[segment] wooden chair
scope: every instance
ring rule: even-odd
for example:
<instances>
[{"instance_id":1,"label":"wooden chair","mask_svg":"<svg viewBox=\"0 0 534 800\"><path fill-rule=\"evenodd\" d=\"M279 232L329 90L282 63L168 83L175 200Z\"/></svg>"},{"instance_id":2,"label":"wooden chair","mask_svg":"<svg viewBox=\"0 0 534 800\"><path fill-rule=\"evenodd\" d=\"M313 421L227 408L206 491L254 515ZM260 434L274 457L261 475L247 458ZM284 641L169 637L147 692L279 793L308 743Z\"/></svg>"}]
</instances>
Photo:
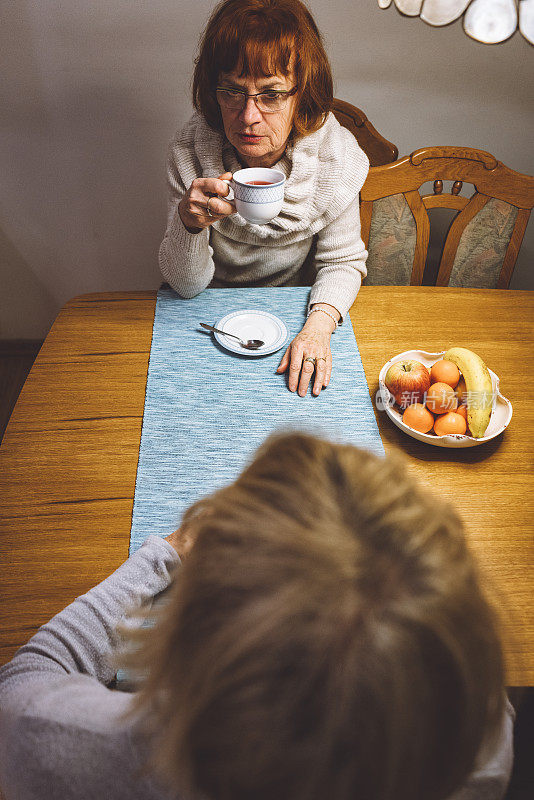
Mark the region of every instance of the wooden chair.
<instances>
[{"instance_id":1,"label":"wooden chair","mask_svg":"<svg viewBox=\"0 0 534 800\"><path fill-rule=\"evenodd\" d=\"M371 166L379 166L395 161L398 157L398 148L379 133L370 122L364 112L349 103L335 98L332 110L339 123L350 131L355 137L361 147L368 156Z\"/></svg>"},{"instance_id":2,"label":"wooden chair","mask_svg":"<svg viewBox=\"0 0 534 800\"><path fill-rule=\"evenodd\" d=\"M426 264L430 229L428 209L447 208L457 212L446 234L435 282L437 286L448 286L488 288L507 288L509 283L534 201L534 178L511 170L487 152L469 148L451 147L430 147L418 150L392 164L371 168L361 192L361 215L362 237L369 250L367 284L421 285ZM474 185L474 193L469 198L460 194L464 181ZM433 194L421 195L421 187L427 181L433 181ZM443 192L443 181L453 181L451 192Z\"/></svg>"}]
</instances>

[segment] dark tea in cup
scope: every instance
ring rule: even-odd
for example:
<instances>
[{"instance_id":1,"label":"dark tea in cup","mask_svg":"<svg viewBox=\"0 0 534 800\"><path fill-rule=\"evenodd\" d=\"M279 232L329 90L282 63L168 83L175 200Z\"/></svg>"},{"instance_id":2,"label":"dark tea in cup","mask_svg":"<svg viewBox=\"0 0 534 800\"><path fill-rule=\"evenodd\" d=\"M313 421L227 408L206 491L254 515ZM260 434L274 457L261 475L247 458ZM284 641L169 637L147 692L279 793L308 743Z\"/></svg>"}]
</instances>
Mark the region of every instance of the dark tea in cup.
<instances>
[{"instance_id":1,"label":"dark tea in cup","mask_svg":"<svg viewBox=\"0 0 534 800\"><path fill-rule=\"evenodd\" d=\"M273 185L271 181L253 180L255 181L251 181L247 182L247 185L251 185L264 186Z\"/></svg>"}]
</instances>

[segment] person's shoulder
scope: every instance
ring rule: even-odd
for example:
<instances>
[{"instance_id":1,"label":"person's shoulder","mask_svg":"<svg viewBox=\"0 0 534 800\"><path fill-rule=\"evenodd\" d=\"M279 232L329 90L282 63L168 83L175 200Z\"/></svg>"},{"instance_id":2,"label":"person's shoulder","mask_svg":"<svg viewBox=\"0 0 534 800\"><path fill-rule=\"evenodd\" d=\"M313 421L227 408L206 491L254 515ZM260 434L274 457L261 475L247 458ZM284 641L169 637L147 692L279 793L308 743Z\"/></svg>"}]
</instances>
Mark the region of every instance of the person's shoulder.
<instances>
[{"instance_id":1,"label":"person's shoulder","mask_svg":"<svg viewBox=\"0 0 534 800\"><path fill-rule=\"evenodd\" d=\"M352 133L340 124L333 113L329 113L321 129L317 132L320 136L318 152L321 173L330 176L336 186L337 205L344 208L357 197L366 178L369 170L369 159Z\"/></svg>"},{"instance_id":2,"label":"person's shoulder","mask_svg":"<svg viewBox=\"0 0 534 800\"><path fill-rule=\"evenodd\" d=\"M222 161L223 136L220 132L210 127L204 117L196 111L189 119L182 128L178 130L169 145L170 159L179 170L191 180L194 176L207 175L218 175L225 171Z\"/></svg>"},{"instance_id":3,"label":"person's shoulder","mask_svg":"<svg viewBox=\"0 0 534 800\"><path fill-rule=\"evenodd\" d=\"M286 189L286 201L290 194L292 200L301 199L306 210L306 219L310 227L321 225L325 226L342 214L349 206L357 200L360 190L367 176L369 163L367 157L353 136L341 127L333 114L328 114L320 128L312 133L299 138L287 154L290 164L289 176ZM303 219L302 213L299 208L299 217Z\"/></svg>"},{"instance_id":4,"label":"person's shoulder","mask_svg":"<svg viewBox=\"0 0 534 800\"><path fill-rule=\"evenodd\" d=\"M201 128L204 122L203 117L198 112L194 112L182 127L178 128L171 140L170 144L171 148L190 145L194 145L199 128Z\"/></svg>"},{"instance_id":5,"label":"person's shoulder","mask_svg":"<svg viewBox=\"0 0 534 800\"><path fill-rule=\"evenodd\" d=\"M168 178L172 184L177 182L188 188L192 181L203 174L198 151L199 129L202 129L203 119L196 111L182 127L178 129L169 143L167 161Z\"/></svg>"},{"instance_id":6,"label":"person's shoulder","mask_svg":"<svg viewBox=\"0 0 534 800\"><path fill-rule=\"evenodd\" d=\"M320 128L314 132L298 139L295 146L291 151L291 157L302 156L310 158L317 158L319 162L334 164L341 164L346 166L355 165L366 173L369 167L369 161L367 156L352 133L340 124L333 113L329 112Z\"/></svg>"},{"instance_id":7,"label":"person's shoulder","mask_svg":"<svg viewBox=\"0 0 534 800\"><path fill-rule=\"evenodd\" d=\"M109 797L119 780L125 785L124 797L155 797L154 792L137 793L131 774L132 743L131 737L135 716L130 715L134 700L134 695L110 690L88 675L64 675L46 683L37 680L26 689L30 699L21 697L19 704L10 703L0 716L0 772L3 782L11 791L10 797L30 797L29 787L50 781L66 790L60 795L65 798L75 797L77 787L85 787L84 797L94 796Z\"/></svg>"},{"instance_id":8,"label":"person's shoulder","mask_svg":"<svg viewBox=\"0 0 534 800\"><path fill-rule=\"evenodd\" d=\"M358 142L356 138L348 129L341 125L333 113L334 112L330 112L323 126L325 143L335 150L343 160L347 166L351 166L366 176L369 169L369 158Z\"/></svg>"}]
</instances>

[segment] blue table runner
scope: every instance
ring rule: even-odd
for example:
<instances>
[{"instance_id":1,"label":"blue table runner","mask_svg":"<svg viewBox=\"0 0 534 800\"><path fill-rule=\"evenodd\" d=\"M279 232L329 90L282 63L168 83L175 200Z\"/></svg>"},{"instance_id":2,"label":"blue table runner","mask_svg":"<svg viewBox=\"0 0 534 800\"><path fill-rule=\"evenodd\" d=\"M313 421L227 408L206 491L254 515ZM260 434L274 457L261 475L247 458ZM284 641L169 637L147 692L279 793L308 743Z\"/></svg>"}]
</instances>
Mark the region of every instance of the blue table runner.
<instances>
[{"instance_id":1,"label":"blue table runner","mask_svg":"<svg viewBox=\"0 0 534 800\"><path fill-rule=\"evenodd\" d=\"M183 513L193 502L235 479L266 437L274 431L297 429L360 446L380 455L384 453L356 340L348 317L332 337L333 370L330 386L317 397L312 396L310 388L305 399L287 390L287 376L275 373L285 348L271 355L251 357L231 353L217 344L212 335L199 328L199 322L215 323L230 311L250 309L269 311L282 319L290 331L290 341L300 329L305 319L309 288L305 287L247 289L208 289L193 299L185 300L166 287L158 292L149 365L130 542L130 553L134 552L150 533L165 536L178 527Z\"/></svg>"}]
</instances>

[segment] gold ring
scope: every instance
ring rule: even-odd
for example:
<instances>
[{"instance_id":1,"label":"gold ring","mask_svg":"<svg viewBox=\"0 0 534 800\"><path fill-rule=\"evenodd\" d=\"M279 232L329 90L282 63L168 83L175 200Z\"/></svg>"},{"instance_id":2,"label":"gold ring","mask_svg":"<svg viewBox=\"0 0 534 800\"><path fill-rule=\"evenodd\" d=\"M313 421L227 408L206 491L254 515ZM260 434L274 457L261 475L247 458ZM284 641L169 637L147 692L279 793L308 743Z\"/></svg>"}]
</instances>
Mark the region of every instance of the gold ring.
<instances>
[{"instance_id":1,"label":"gold ring","mask_svg":"<svg viewBox=\"0 0 534 800\"><path fill-rule=\"evenodd\" d=\"M317 356L316 361L320 360L324 360L326 363L327 359L324 357L318 357Z\"/></svg>"},{"instance_id":2,"label":"gold ring","mask_svg":"<svg viewBox=\"0 0 534 800\"><path fill-rule=\"evenodd\" d=\"M209 205L212 198L213 197L209 196L207 202L207 212L208 216L212 217L214 216L211 211Z\"/></svg>"},{"instance_id":3,"label":"gold ring","mask_svg":"<svg viewBox=\"0 0 534 800\"><path fill-rule=\"evenodd\" d=\"M316 359L311 357L306 357L302 360L305 362L305 361L309 361L313 363L315 366L316 362Z\"/></svg>"}]
</instances>

